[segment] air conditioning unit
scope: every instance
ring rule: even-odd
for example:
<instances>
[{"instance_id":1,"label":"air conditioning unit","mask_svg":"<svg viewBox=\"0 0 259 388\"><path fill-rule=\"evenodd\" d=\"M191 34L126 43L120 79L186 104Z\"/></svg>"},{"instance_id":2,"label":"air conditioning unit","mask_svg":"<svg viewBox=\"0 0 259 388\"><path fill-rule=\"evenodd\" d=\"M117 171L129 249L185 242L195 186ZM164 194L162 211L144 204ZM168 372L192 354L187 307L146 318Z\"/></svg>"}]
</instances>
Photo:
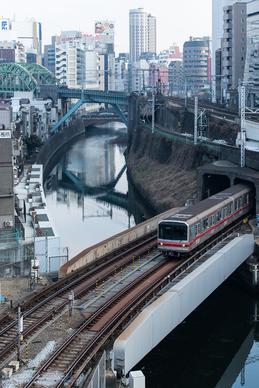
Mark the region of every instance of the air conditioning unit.
<instances>
[{"instance_id":1,"label":"air conditioning unit","mask_svg":"<svg viewBox=\"0 0 259 388\"><path fill-rule=\"evenodd\" d=\"M11 221L6 220L6 221L3 222L3 227L6 228L11 228L13 226L13 222Z\"/></svg>"}]
</instances>

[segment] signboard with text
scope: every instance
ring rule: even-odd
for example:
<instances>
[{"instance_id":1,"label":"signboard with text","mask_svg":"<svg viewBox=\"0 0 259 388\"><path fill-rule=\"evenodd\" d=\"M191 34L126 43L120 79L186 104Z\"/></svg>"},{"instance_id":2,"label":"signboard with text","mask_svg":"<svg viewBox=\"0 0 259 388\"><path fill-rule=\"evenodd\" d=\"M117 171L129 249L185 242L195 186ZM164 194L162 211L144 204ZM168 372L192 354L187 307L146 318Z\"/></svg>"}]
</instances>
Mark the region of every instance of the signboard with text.
<instances>
[{"instance_id":1,"label":"signboard with text","mask_svg":"<svg viewBox=\"0 0 259 388\"><path fill-rule=\"evenodd\" d=\"M3 31L9 31L10 29L10 21L7 19L0 19L0 30Z\"/></svg>"},{"instance_id":2,"label":"signboard with text","mask_svg":"<svg viewBox=\"0 0 259 388\"><path fill-rule=\"evenodd\" d=\"M9 130L0 130L0 140L3 139L11 139L11 131Z\"/></svg>"}]
</instances>

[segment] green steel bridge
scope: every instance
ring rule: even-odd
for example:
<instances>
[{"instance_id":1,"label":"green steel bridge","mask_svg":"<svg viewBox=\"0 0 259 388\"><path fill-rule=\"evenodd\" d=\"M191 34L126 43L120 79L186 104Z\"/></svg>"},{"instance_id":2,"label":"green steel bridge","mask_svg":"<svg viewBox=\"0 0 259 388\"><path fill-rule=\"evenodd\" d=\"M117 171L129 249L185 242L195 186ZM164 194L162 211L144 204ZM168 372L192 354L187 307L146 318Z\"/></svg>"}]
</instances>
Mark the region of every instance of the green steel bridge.
<instances>
[{"instance_id":1,"label":"green steel bridge","mask_svg":"<svg viewBox=\"0 0 259 388\"><path fill-rule=\"evenodd\" d=\"M17 63L0 63L0 93L12 93L17 91L38 93L41 85L55 85L56 83L55 77L53 75L49 70L42 66L37 64Z\"/></svg>"},{"instance_id":2,"label":"green steel bridge","mask_svg":"<svg viewBox=\"0 0 259 388\"><path fill-rule=\"evenodd\" d=\"M124 113L128 108L128 95L124 92L106 91L70 88L64 86L60 86L54 76L49 70L42 66L37 64L17 63L0 63L0 95L12 94L15 92L31 92L37 97L48 97L55 101L58 99L66 100L73 99L78 100L75 104L71 106L67 113L50 129L50 133L55 133L63 123L81 107L84 103L103 103L111 105L114 111L127 126L127 118Z\"/></svg>"}]
</instances>

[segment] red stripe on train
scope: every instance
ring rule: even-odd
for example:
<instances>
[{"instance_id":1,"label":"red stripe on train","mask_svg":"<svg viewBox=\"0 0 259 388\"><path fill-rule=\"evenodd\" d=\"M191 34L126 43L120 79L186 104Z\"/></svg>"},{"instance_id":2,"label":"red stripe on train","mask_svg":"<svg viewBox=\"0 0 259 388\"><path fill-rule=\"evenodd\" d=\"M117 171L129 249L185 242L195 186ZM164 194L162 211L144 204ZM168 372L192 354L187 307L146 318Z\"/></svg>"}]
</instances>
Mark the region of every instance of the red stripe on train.
<instances>
[{"instance_id":1,"label":"red stripe on train","mask_svg":"<svg viewBox=\"0 0 259 388\"><path fill-rule=\"evenodd\" d=\"M249 204L247 205L241 209L240 209L228 217L222 220L208 229L204 232L194 238L192 241L184 243L171 243L165 242L167 243L162 242L163 245L159 245L161 246L178 247L188 247L194 244L195 241L203 237L222 224L240 213L244 210L249 207Z\"/></svg>"}]
</instances>

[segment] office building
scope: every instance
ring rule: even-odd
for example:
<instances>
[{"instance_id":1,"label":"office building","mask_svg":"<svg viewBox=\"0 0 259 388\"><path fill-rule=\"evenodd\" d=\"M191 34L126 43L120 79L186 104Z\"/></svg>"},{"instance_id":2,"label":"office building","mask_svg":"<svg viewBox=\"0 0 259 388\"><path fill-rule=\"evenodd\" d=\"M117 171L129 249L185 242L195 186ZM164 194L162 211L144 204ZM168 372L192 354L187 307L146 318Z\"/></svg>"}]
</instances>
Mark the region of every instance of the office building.
<instances>
[{"instance_id":1,"label":"office building","mask_svg":"<svg viewBox=\"0 0 259 388\"><path fill-rule=\"evenodd\" d=\"M246 29L246 8L247 4L242 2L238 2L230 6L223 7L223 33L221 53L221 64L222 68L221 73L221 81L222 93L224 102L232 104L238 104L238 86L243 80L246 55L246 40L247 36Z\"/></svg>"},{"instance_id":2,"label":"office building","mask_svg":"<svg viewBox=\"0 0 259 388\"><path fill-rule=\"evenodd\" d=\"M51 44L47 45L44 46L44 52L43 61L43 65L50 71L54 74L55 74L55 41L56 37L54 36L52 36L51 40Z\"/></svg>"},{"instance_id":3,"label":"office building","mask_svg":"<svg viewBox=\"0 0 259 388\"><path fill-rule=\"evenodd\" d=\"M132 64L140 59L141 54L144 53L151 52L156 53L156 18L146 12L145 12L143 8L139 8L130 10L129 15L129 60Z\"/></svg>"},{"instance_id":4,"label":"office building","mask_svg":"<svg viewBox=\"0 0 259 388\"><path fill-rule=\"evenodd\" d=\"M183 64L182 59L175 59L170 62L170 63L168 67L168 71L169 91L169 95L171 96L175 95L180 96L178 95L183 95L184 87L184 83Z\"/></svg>"},{"instance_id":5,"label":"office building","mask_svg":"<svg viewBox=\"0 0 259 388\"><path fill-rule=\"evenodd\" d=\"M255 0L247 3L247 48L246 61L244 75L244 82L247 86L248 100L248 104L252 107L259 105L259 58L258 53L259 45L258 41L259 33L259 0Z\"/></svg>"},{"instance_id":6,"label":"office building","mask_svg":"<svg viewBox=\"0 0 259 388\"><path fill-rule=\"evenodd\" d=\"M211 67L210 46L210 42L209 37L205 37L199 38L190 37L190 40L185 42L183 48L183 66L185 82L187 89L190 93L196 93L208 91L210 89L211 75Z\"/></svg>"},{"instance_id":7,"label":"office building","mask_svg":"<svg viewBox=\"0 0 259 388\"><path fill-rule=\"evenodd\" d=\"M212 71L211 69L212 75L212 99L215 103L216 99L216 62L215 64L216 56L216 51L221 48L221 41L223 37L223 9L227 6L231 6L235 3L237 3L237 0L212 0L212 50L211 48L212 54ZM239 2L247 3L251 0L240 0Z\"/></svg>"}]
</instances>

